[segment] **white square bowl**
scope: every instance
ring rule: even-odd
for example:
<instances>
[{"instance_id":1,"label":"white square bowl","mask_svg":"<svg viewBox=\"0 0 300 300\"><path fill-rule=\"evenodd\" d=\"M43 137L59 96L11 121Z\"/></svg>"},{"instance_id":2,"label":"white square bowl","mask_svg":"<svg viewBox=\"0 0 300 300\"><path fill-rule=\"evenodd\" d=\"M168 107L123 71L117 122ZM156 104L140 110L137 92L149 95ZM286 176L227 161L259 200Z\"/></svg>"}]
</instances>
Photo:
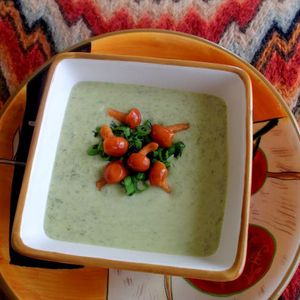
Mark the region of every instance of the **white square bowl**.
<instances>
[{"instance_id":1,"label":"white square bowl","mask_svg":"<svg viewBox=\"0 0 300 300\"><path fill-rule=\"evenodd\" d=\"M127 57L116 57L74 53L59 54L51 65L36 124L19 199L13 230L12 243L14 249L25 255L41 259L82 264L162 273L220 281L232 280L240 274L245 262L249 207L252 147L252 96L250 79L245 72L235 67L222 65L185 61ZM227 196L219 245L217 250L213 255L202 257L173 255L106 247L55 240L47 236L44 230L44 221L49 187L61 130L63 125L64 115L72 88L81 81L92 81L141 85L214 95L223 99L227 107L228 163Z\"/></svg>"}]
</instances>

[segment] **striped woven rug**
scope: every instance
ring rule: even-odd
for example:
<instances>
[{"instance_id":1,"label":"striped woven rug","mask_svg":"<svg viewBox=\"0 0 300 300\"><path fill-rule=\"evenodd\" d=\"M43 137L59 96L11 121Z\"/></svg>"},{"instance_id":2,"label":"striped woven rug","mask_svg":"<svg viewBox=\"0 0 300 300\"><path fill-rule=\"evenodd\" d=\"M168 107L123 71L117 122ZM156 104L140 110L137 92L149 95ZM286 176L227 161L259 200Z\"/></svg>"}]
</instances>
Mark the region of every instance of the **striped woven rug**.
<instances>
[{"instance_id":1,"label":"striped woven rug","mask_svg":"<svg viewBox=\"0 0 300 300\"><path fill-rule=\"evenodd\" d=\"M0 108L16 90L22 82L53 55L69 47L90 37L114 31L135 28L157 28L178 31L206 38L232 51L255 66L279 91L297 118L300 125L300 0L122 0L118 1L108 0L20 0L8 1L0 0ZM300 269L281 298L285 299L295 299L299 298Z\"/></svg>"},{"instance_id":2,"label":"striped woven rug","mask_svg":"<svg viewBox=\"0 0 300 300\"><path fill-rule=\"evenodd\" d=\"M103 0L24 0L6 1L0 0L0 101L2 105L19 85L25 79L38 67L54 54L91 36L118 30L134 28L160 28L178 31L200 36L217 43L232 51L241 57L250 62L268 78L283 96L295 114L299 116L300 106L300 20L300 0L154 0L123 0L119 1Z\"/></svg>"}]
</instances>

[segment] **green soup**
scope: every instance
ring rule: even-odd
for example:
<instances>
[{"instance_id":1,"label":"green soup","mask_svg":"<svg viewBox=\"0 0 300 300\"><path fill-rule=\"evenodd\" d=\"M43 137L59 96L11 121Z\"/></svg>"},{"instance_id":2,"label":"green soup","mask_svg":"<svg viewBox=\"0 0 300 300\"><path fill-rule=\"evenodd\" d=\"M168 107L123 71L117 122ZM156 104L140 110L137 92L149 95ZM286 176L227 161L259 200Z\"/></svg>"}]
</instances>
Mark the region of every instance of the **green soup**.
<instances>
[{"instance_id":1,"label":"green soup","mask_svg":"<svg viewBox=\"0 0 300 300\"><path fill-rule=\"evenodd\" d=\"M206 256L215 252L218 246L223 219L227 180L227 133L226 106L223 100L215 96L142 86L93 82L80 82L72 90L66 111L50 185L45 220L45 232L53 239L111 247L181 255ZM87 156L87 147L99 141L93 137L92 130L99 125L108 124L112 121L105 112L110 107L126 112L133 107L139 108L145 118L167 125L184 122L190 122L190 129L176 134L174 141L183 141L186 147L181 158L172 160L168 180L173 192L169 194L158 188L152 186L144 192L130 197L125 194L122 187L118 185L107 185L99 192L94 184L100 177L105 164L99 156Z\"/></svg>"}]
</instances>

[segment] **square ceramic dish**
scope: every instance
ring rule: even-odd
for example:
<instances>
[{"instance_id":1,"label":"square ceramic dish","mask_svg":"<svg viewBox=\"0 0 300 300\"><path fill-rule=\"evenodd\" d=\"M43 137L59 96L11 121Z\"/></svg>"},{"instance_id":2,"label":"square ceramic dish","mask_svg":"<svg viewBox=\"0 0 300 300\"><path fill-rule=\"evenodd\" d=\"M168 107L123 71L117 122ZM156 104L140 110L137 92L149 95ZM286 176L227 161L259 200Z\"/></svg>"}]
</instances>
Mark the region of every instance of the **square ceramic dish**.
<instances>
[{"instance_id":1,"label":"square ceramic dish","mask_svg":"<svg viewBox=\"0 0 300 300\"><path fill-rule=\"evenodd\" d=\"M57 56L51 66L37 120L26 168L13 228L12 245L16 250L25 255L41 259L82 264L170 274L220 281L233 280L241 273L245 261L250 191L252 135L252 104L251 83L247 73L237 68L223 65L173 60L163 60L146 58L142 59L131 57L110 57L97 55L68 53ZM99 246L86 243L76 243L50 238L46 233L44 227L46 207L52 172L56 158L56 152L63 124L65 112L72 88L78 83L84 81L105 82L123 84L132 84L214 95L223 99L227 107L228 173L226 203L218 248L212 255L202 256L179 255Z\"/></svg>"}]
</instances>

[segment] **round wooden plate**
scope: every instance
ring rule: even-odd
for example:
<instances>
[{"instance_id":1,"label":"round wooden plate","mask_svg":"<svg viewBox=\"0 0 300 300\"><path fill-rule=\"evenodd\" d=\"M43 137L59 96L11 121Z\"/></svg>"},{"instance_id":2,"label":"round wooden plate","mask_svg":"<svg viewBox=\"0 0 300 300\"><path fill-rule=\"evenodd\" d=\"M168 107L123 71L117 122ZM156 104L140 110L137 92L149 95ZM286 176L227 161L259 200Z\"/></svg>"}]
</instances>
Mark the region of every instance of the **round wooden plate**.
<instances>
[{"instance_id":1,"label":"round wooden plate","mask_svg":"<svg viewBox=\"0 0 300 300\"><path fill-rule=\"evenodd\" d=\"M84 51L94 53L128 55L202 61L228 64L237 66L245 70L251 77L253 88L254 133L258 131L267 124L274 122L278 125L262 136L253 164L255 189L252 196L247 261L244 273L238 280L230 283L216 283L150 274L111 270L108 278L107 270L96 268L86 268L70 270L23 267L10 264L9 249L10 195L14 168L7 165L0 165L0 188L1 192L0 215L0 263L1 284L10 296L22 299L54 299L58 297L66 299L105 299L134 299L140 297L156 296L160 299L213 299L217 297L237 299L277 298L289 282L299 262L300 212L299 196L300 192L300 153L299 130L289 110L280 96L256 69L241 59L220 47L196 37L164 31L142 31L124 31L94 38L77 45L67 51ZM18 142L18 134L23 118L26 101L26 90L28 83L39 75L51 62L51 60L35 73L6 104L0 116L0 158L13 158Z\"/></svg>"}]
</instances>

